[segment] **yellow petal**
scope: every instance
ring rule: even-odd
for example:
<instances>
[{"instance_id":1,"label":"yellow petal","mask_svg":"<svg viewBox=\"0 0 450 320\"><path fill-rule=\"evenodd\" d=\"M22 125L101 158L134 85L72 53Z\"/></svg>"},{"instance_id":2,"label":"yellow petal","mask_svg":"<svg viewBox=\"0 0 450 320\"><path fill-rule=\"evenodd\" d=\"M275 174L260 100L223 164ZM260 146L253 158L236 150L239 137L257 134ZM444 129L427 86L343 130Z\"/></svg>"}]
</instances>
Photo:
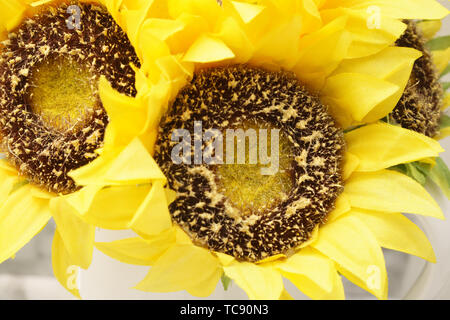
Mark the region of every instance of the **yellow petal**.
<instances>
[{"instance_id":1,"label":"yellow petal","mask_svg":"<svg viewBox=\"0 0 450 320\"><path fill-rule=\"evenodd\" d=\"M325 21L329 21L336 18L345 15L349 16L348 17L346 28L351 35L352 41L347 54L348 59L358 58L368 56L378 52L394 43L397 38L401 36L406 28L406 25L395 19L382 15L381 14L378 21L371 21L371 12L367 10L356 10L344 8L338 8L340 9L324 10L321 11L322 16Z\"/></svg>"},{"instance_id":2,"label":"yellow petal","mask_svg":"<svg viewBox=\"0 0 450 320\"><path fill-rule=\"evenodd\" d=\"M172 225L171 216L169 210L163 183L160 181L155 181L152 186L151 190L146 198L136 213L129 225L129 227L139 233L149 235L155 235L160 233L165 230L169 229Z\"/></svg>"},{"instance_id":3,"label":"yellow petal","mask_svg":"<svg viewBox=\"0 0 450 320\"><path fill-rule=\"evenodd\" d=\"M2 25L10 32L12 31L20 24L24 17L26 10L26 6L22 1L16 0L0 0L0 20Z\"/></svg>"},{"instance_id":4,"label":"yellow petal","mask_svg":"<svg viewBox=\"0 0 450 320\"><path fill-rule=\"evenodd\" d=\"M235 1L231 1L231 2L234 7L238 12L244 23L249 23L265 9L265 7L259 5L246 3Z\"/></svg>"},{"instance_id":5,"label":"yellow petal","mask_svg":"<svg viewBox=\"0 0 450 320\"><path fill-rule=\"evenodd\" d=\"M415 161L430 157L437 157L439 153L444 151L437 141L416 132L392 125L380 122L381 123L371 124L351 131L344 136L348 147L348 152L358 157L360 161L356 171L375 171L393 166L402 163L406 163Z\"/></svg>"},{"instance_id":6,"label":"yellow petal","mask_svg":"<svg viewBox=\"0 0 450 320\"><path fill-rule=\"evenodd\" d=\"M97 194L102 188L102 186L95 185L91 185L83 188L76 192L64 196L64 200L71 206L72 206L76 213L82 215L86 213L89 209L94 199Z\"/></svg>"},{"instance_id":7,"label":"yellow petal","mask_svg":"<svg viewBox=\"0 0 450 320\"><path fill-rule=\"evenodd\" d=\"M30 195L32 186L26 185L13 192L0 207L0 263L8 259L16 253L38 233L42 230L49 220L51 216L47 200L35 198Z\"/></svg>"},{"instance_id":8,"label":"yellow petal","mask_svg":"<svg viewBox=\"0 0 450 320\"><path fill-rule=\"evenodd\" d=\"M335 208L328 214L327 218L327 222L331 222L349 212L350 212L351 208L350 202L348 198L345 193L340 194L335 203Z\"/></svg>"},{"instance_id":9,"label":"yellow petal","mask_svg":"<svg viewBox=\"0 0 450 320\"><path fill-rule=\"evenodd\" d=\"M334 262L313 249L308 247L301 250L295 254L281 262L274 264L276 269L282 272L283 276L287 278L309 297L319 299L322 294L331 292L333 285L333 273L336 272L334 265ZM313 287L309 284L313 282Z\"/></svg>"},{"instance_id":10,"label":"yellow petal","mask_svg":"<svg viewBox=\"0 0 450 320\"><path fill-rule=\"evenodd\" d=\"M441 140L449 136L450 136L450 127L448 127L446 128L440 129L439 133L438 135L434 137L434 139L439 140Z\"/></svg>"},{"instance_id":11,"label":"yellow petal","mask_svg":"<svg viewBox=\"0 0 450 320\"><path fill-rule=\"evenodd\" d=\"M166 178L146 149L139 138L135 138L131 142L116 158L112 163L106 174L105 179L109 182L125 182L128 184L135 184L144 183L155 180L161 180L165 182Z\"/></svg>"},{"instance_id":12,"label":"yellow petal","mask_svg":"<svg viewBox=\"0 0 450 320\"><path fill-rule=\"evenodd\" d=\"M0 168L0 203L4 203L10 195L10 194L14 187L19 181L18 177L16 172L10 172L10 171L6 169Z\"/></svg>"},{"instance_id":13,"label":"yellow petal","mask_svg":"<svg viewBox=\"0 0 450 320\"><path fill-rule=\"evenodd\" d=\"M87 269L91 263L92 259L95 234L95 227L84 222L77 214L76 210L62 197L56 197L50 200L50 207L52 214L57 226L58 232L61 237L71 261L75 264L85 269Z\"/></svg>"},{"instance_id":14,"label":"yellow petal","mask_svg":"<svg viewBox=\"0 0 450 320\"><path fill-rule=\"evenodd\" d=\"M167 39L174 34L184 29L184 24L178 20L160 19L156 18L146 19L142 26L143 29L147 29L152 35L163 41Z\"/></svg>"},{"instance_id":15,"label":"yellow petal","mask_svg":"<svg viewBox=\"0 0 450 320\"><path fill-rule=\"evenodd\" d=\"M215 253L218 258L220 262L223 266L228 266L235 262L235 260L233 256L226 254L218 252L215 252Z\"/></svg>"},{"instance_id":16,"label":"yellow petal","mask_svg":"<svg viewBox=\"0 0 450 320\"><path fill-rule=\"evenodd\" d=\"M422 230L402 214L396 213L383 213L361 209L353 209L351 213L357 217L370 229L380 245L381 246L390 249L403 252L410 254L415 255L431 262L436 262L436 258L431 244Z\"/></svg>"},{"instance_id":17,"label":"yellow petal","mask_svg":"<svg viewBox=\"0 0 450 320\"><path fill-rule=\"evenodd\" d=\"M109 123L106 130L104 141L105 145L104 149L108 150L118 146L126 146L130 143L132 139L139 135L145 128L147 115L147 107L140 99L129 97L119 93L113 89L108 81L103 76L99 82L99 94L102 102L109 116Z\"/></svg>"},{"instance_id":18,"label":"yellow petal","mask_svg":"<svg viewBox=\"0 0 450 320\"><path fill-rule=\"evenodd\" d=\"M137 10L129 10L125 9L123 14L124 22L126 26L127 34L131 43L136 47L138 42L142 25L146 17L149 10L153 3L153 1L145 1L141 7Z\"/></svg>"},{"instance_id":19,"label":"yellow petal","mask_svg":"<svg viewBox=\"0 0 450 320\"><path fill-rule=\"evenodd\" d=\"M345 152L344 166L343 169L342 177L344 181L348 179L351 175L358 167L360 163L360 159L355 155L350 152Z\"/></svg>"},{"instance_id":20,"label":"yellow petal","mask_svg":"<svg viewBox=\"0 0 450 320\"><path fill-rule=\"evenodd\" d=\"M345 112L349 112L357 122L361 122L377 106L391 97L399 91L399 87L393 83L364 74L356 73L341 73L328 78L323 90L326 101L330 101L335 106L336 106Z\"/></svg>"},{"instance_id":21,"label":"yellow petal","mask_svg":"<svg viewBox=\"0 0 450 320\"><path fill-rule=\"evenodd\" d=\"M294 298L292 298L292 296L284 289L281 294L279 298L279 300L294 300Z\"/></svg>"},{"instance_id":22,"label":"yellow petal","mask_svg":"<svg viewBox=\"0 0 450 320\"><path fill-rule=\"evenodd\" d=\"M442 50L432 51L432 53L433 61L439 74L443 72L449 64L450 58L450 48L449 48Z\"/></svg>"},{"instance_id":23,"label":"yellow petal","mask_svg":"<svg viewBox=\"0 0 450 320\"><path fill-rule=\"evenodd\" d=\"M441 29L442 25L442 21L440 20L424 20L426 21L421 21L417 23L418 26L422 32L423 35L425 39L430 40L435 36L437 32Z\"/></svg>"},{"instance_id":24,"label":"yellow petal","mask_svg":"<svg viewBox=\"0 0 450 320\"><path fill-rule=\"evenodd\" d=\"M139 290L153 292L169 292L185 290L194 296L203 297L209 296L215 289L218 281L223 273L218 260L208 250L192 245L174 245L165 252L156 262L144 280L141 281L135 288Z\"/></svg>"},{"instance_id":25,"label":"yellow petal","mask_svg":"<svg viewBox=\"0 0 450 320\"><path fill-rule=\"evenodd\" d=\"M97 158L88 164L81 167L75 170L69 171L68 175L75 180L76 184L80 186L86 186L91 185L104 186L109 184L103 177L105 176L112 163L115 159L116 153L110 153L108 156L102 155Z\"/></svg>"},{"instance_id":26,"label":"yellow petal","mask_svg":"<svg viewBox=\"0 0 450 320\"><path fill-rule=\"evenodd\" d=\"M384 117L393 110L399 100L408 81L415 60L421 56L420 52L411 48L389 47L374 55L363 58L347 60L340 64L338 69L328 78L324 88L322 94L326 101L330 101L332 107L338 108L344 112L349 113L356 122L373 122Z\"/></svg>"},{"instance_id":27,"label":"yellow petal","mask_svg":"<svg viewBox=\"0 0 450 320\"><path fill-rule=\"evenodd\" d=\"M252 42L248 37L248 36L235 19L231 17L227 17L219 24L219 30L216 35L235 53L235 57L232 63L244 63L248 62L253 55L255 50L254 46Z\"/></svg>"},{"instance_id":28,"label":"yellow petal","mask_svg":"<svg viewBox=\"0 0 450 320\"><path fill-rule=\"evenodd\" d=\"M382 251L376 239L368 228L358 219L352 216L345 216L330 223L323 226L320 230L319 239L312 246L326 256L333 260L337 263L337 269L346 276L351 275L350 281L358 280L356 284L361 286L379 298L384 298L387 289L386 282L387 277L384 259Z\"/></svg>"},{"instance_id":29,"label":"yellow petal","mask_svg":"<svg viewBox=\"0 0 450 320\"><path fill-rule=\"evenodd\" d=\"M186 53L183 59L184 61L191 62L204 63L215 62L234 58L235 56L229 47L221 40L207 35L203 35L195 41Z\"/></svg>"},{"instance_id":30,"label":"yellow petal","mask_svg":"<svg viewBox=\"0 0 450 320\"><path fill-rule=\"evenodd\" d=\"M394 0L396 1L388 0L328 0L326 6L327 7L346 7L356 9L361 9L365 10L370 7L379 7L383 15L386 15L394 18L407 19L442 19L448 14L448 10L444 7L434 0Z\"/></svg>"},{"instance_id":31,"label":"yellow petal","mask_svg":"<svg viewBox=\"0 0 450 320\"><path fill-rule=\"evenodd\" d=\"M52 249L52 265L55 278L59 281L61 285L78 298L81 299L79 292L77 283L79 270L77 266L73 264L61 238L61 237L56 229L53 240Z\"/></svg>"},{"instance_id":32,"label":"yellow petal","mask_svg":"<svg viewBox=\"0 0 450 320\"><path fill-rule=\"evenodd\" d=\"M88 212L83 217L84 220L89 223L101 228L117 230L123 229L127 229L129 223L150 191L150 186L148 185L138 186L132 185L130 186L108 187L99 191L94 199Z\"/></svg>"},{"instance_id":33,"label":"yellow petal","mask_svg":"<svg viewBox=\"0 0 450 320\"><path fill-rule=\"evenodd\" d=\"M159 258L166 252L168 248L172 246L175 241L175 233L174 229L171 229L149 239L144 239L141 237L132 238L119 240L107 243L96 243L95 245L97 249L112 258L124 263L138 265L154 265Z\"/></svg>"},{"instance_id":34,"label":"yellow petal","mask_svg":"<svg viewBox=\"0 0 450 320\"><path fill-rule=\"evenodd\" d=\"M384 212L399 212L417 214L444 219L443 213L438 205L435 201L419 183L405 175L391 170L383 170L375 172L354 173L346 183L345 188L345 193L349 198L351 205L354 207Z\"/></svg>"},{"instance_id":35,"label":"yellow petal","mask_svg":"<svg viewBox=\"0 0 450 320\"><path fill-rule=\"evenodd\" d=\"M231 264L223 268L226 275L235 281L237 285L243 289L252 300L274 300L279 298L284 288L280 273L269 264L269 266L255 264L247 262L240 262L236 261Z\"/></svg>"},{"instance_id":36,"label":"yellow petal","mask_svg":"<svg viewBox=\"0 0 450 320\"><path fill-rule=\"evenodd\" d=\"M326 25L315 32L306 35L301 38L299 43L300 51L299 61L293 69L296 74L303 83L307 84L310 89L317 90L321 89L327 76L331 73L346 56L351 42L351 36L345 29L347 21L346 17L339 17Z\"/></svg>"}]
</instances>

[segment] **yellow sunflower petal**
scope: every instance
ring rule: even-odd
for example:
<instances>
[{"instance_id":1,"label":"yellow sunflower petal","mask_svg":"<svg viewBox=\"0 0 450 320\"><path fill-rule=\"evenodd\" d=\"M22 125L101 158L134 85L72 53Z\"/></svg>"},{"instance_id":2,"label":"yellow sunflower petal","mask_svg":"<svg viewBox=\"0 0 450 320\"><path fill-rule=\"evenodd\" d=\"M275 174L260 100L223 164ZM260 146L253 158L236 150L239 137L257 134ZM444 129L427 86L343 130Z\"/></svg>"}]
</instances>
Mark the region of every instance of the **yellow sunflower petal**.
<instances>
[{"instance_id":1,"label":"yellow sunflower petal","mask_svg":"<svg viewBox=\"0 0 450 320\"><path fill-rule=\"evenodd\" d=\"M344 193L340 194L335 203L335 208L328 214L327 218L327 222L331 222L349 212L351 208L350 202L344 191Z\"/></svg>"},{"instance_id":2,"label":"yellow sunflower petal","mask_svg":"<svg viewBox=\"0 0 450 320\"><path fill-rule=\"evenodd\" d=\"M327 79L323 92L325 96L324 100L330 102L333 107L336 106L343 112L347 112L351 114L353 119L360 122L373 110L380 104L394 95L400 88L395 84L385 80L376 78L370 75L358 73L342 73L332 76ZM362 83L366 84L363 86L359 85Z\"/></svg>"},{"instance_id":3,"label":"yellow sunflower petal","mask_svg":"<svg viewBox=\"0 0 450 320\"><path fill-rule=\"evenodd\" d=\"M426 236L422 230L402 214L396 213L383 213L361 209L353 209L351 214L357 216L372 232L381 246L390 249L403 252L417 256L431 262L436 262L436 258L432 247Z\"/></svg>"},{"instance_id":4,"label":"yellow sunflower petal","mask_svg":"<svg viewBox=\"0 0 450 320\"><path fill-rule=\"evenodd\" d=\"M337 271L334 266L334 262L313 249L308 247L301 250L295 254L281 262L274 264L275 268L281 272L283 276L290 280L301 291L313 299L320 299L323 294L331 292L334 284L333 281L333 273Z\"/></svg>"},{"instance_id":5,"label":"yellow sunflower petal","mask_svg":"<svg viewBox=\"0 0 450 320\"><path fill-rule=\"evenodd\" d=\"M340 64L337 70L328 78L322 93L325 100L332 102L332 107L336 107L352 115L352 118L358 122L372 122L382 118L392 111L400 98L409 79L412 68L416 59L422 56L420 52L411 48L389 47L376 54L368 57L347 60Z\"/></svg>"},{"instance_id":6,"label":"yellow sunflower petal","mask_svg":"<svg viewBox=\"0 0 450 320\"><path fill-rule=\"evenodd\" d=\"M231 49L221 40L207 35L203 35L196 40L189 49L184 56L183 60L188 62L207 63L220 61L234 58L236 56Z\"/></svg>"},{"instance_id":7,"label":"yellow sunflower petal","mask_svg":"<svg viewBox=\"0 0 450 320\"><path fill-rule=\"evenodd\" d=\"M129 225L130 228L142 234L151 235L159 234L161 232L168 229L172 226L172 222L168 207L168 203L166 197L166 191L165 193L163 182L159 181L155 181L152 186L151 190L146 198L136 213Z\"/></svg>"},{"instance_id":8,"label":"yellow sunflower petal","mask_svg":"<svg viewBox=\"0 0 450 320\"><path fill-rule=\"evenodd\" d=\"M439 140L441 140L449 136L450 136L450 127L448 127L446 128L440 129L439 133L438 135L434 137L434 139Z\"/></svg>"},{"instance_id":9,"label":"yellow sunflower petal","mask_svg":"<svg viewBox=\"0 0 450 320\"><path fill-rule=\"evenodd\" d=\"M443 102L441 108L442 111L446 110L450 105L450 93L446 92L444 95Z\"/></svg>"},{"instance_id":10,"label":"yellow sunflower petal","mask_svg":"<svg viewBox=\"0 0 450 320\"><path fill-rule=\"evenodd\" d=\"M106 150L110 146L126 146L145 129L146 122L147 108L140 99L129 97L119 93L111 87L110 83L103 76L99 82L99 94L102 102L109 116L109 123L105 135L104 141Z\"/></svg>"},{"instance_id":11,"label":"yellow sunflower petal","mask_svg":"<svg viewBox=\"0 0 450 320\"><path fill-rule=\"evenodd\" d=\"M12 193L2 204L0 208L0 263L8 259L18 251L38 233L43 229L51 217L48 207L48 200L35 198L30 195L33 187L29 185L25 185Z\"/></svg>"},{"instance_id":12,"label":"yellow sunflower petal","mask_svg":"<svg viewBox=\"0 0 450 320\"><path fill-rule=\"evenodd\" d=\"M0 203L4 203L6 201L14 187L19 181L18 177L16 172L11 172L7 169L4 169L0 167Z\"/></svg>"},{"instance_id":13,"label":"yellow sunflower petal","mask_svg":"<svg viewBox=\"0 0 450 320\"><path fill-rule=\"evenodd\" d=\"M139 265L154 265L164 252L175 242L175 233L174 229L171 229L149 239L144 239L141 237L132 238L119 240L107 243L96 243L95 247L102 252L112 258L124 263Z\"/></svg>"},{"instance_id":14,"label":"yellow sunflower petal","mask_svg":"<svg viewBox=\"0 0 450 320\"><path fill-rule=\"evenodd\" d=\"M0 0L0 20L2 25L10 32L12 31L20 24L24 17L27 8L25 4L21 1L17 0Z\"/></svg>"},{"instance_id":15,"label":"yellow sunflower petal","mask_svg":"<svg viewBox=\"0 0 450 320\"><path fill-rule=\"evenodd\" d=\"M384 212L400 212L424 215L442 219L444 219L443 213L438 205L435 201L419 183L405 175L391 170L382 170L375 172L354 173L346 183L345 188L345 193L349 198L351 205L354 207Z\"/></svg>"},{"instance_id":16,"label":"yellow sunflower petal","mask_svg":"<svg viewBox=\"0 0 450 320\"><path fill-rule=\"evenodd\" d=\"M101 228L117 230L123 229L127 229L129 223L147 196L151 187L148 185L138 186L133 185L129 186L122 186L105 188L99 191L94 199L88 212L83 215L83 219L87 222Z\"/></svg>"},{"instance_id":17,"label":"yellow sunflower petal","mask_svg":"<svg viewBox=\"0 0 450 320\"><path fill-rule=\"evenodd\" d=\"M360 163L360 158L350 152L346 151L345 154L344 164L342 176L345 182L351 175L358 167Z\"/></svg>"},{"instance_id":18,"label":"yellow sunflower petal","mask_svg":"<svg viewBox=\"0 0 450 320\"><path fill-rule=\"evenodd\" d=\"M444 151L437 141L416 132L392 125L380 122L362 127L349 132L345 136L349 152L359 158L359 164L355 171L375 171L393 166L402 163L412 162L429 157L437 157L439 153Z\"/></svg>"},{"instance_id":19,"label":"yellow sunflower petal","mask_svg":"<svg viewBox=\"0 0 450 320\"><path fill-rule=\"evenodd\" d=\"M146 19L142 26L143 29L147 29L153 36L163 41L167 39L174 34L184 29L184 24L178 20L160 19L156 18Z\"/></svg>"},{"instance_id":20,"label":"yellow sunflower petal","mask_svg":"<svg viewBox=\"0 0 450 320\"><path fill-rule=\"evenodd\" d=\"M131 43L136 47L138 42L142 25L146 17L149 10L153 3L153 1L146 1L141 3L143 4L136 10L124 8L123 17L124 17L123 22L126 26L127 34L129 38Z\"/></svg>"},{"instance_id":21,"label":"yellow sunflower petal","mask_svg":"<svg viewBox=\"0 0 450 320\"><path fill-rule=\"evenodd\" d=\"M406 28L406 25L396 19L381 15L379 21L374 21L376 24L371 25L370 12L366 10L355 10L344 8L338 8L340 9L325 10L321 11L322 17L326 22L341 16L347 15L348 19L346 29L351 33L352 41L347 54L348 59L358 58L368 56L378 52L394 43L397 38L401 36Z\"/></svg>"},{"instance_id":22,"label":"yellow sunflower petal","mask_svg":"<svg viewBox=\"0 0 450 320\"><path fill-rule=\"evenodd\" d=\"M50 209L57 226L58 232L70 257L71 261L75 264L85 269L87 269L91 263L93 254L93 250L95 235L95 227L84 222L77 214L76 210L62 197L56 197L50 200Z\"/></svg>"},{"instance_id":23,"label":"yellow sunflower petal","mask_svg":"<svg viewBox=\"0 0 450 320\"><path fill-rule=\"evenodd\" d=\"M166 179L164 175L139 138L135 138L116 158L112 163L105 176L106 180L111 183L118 182L125 182L128 184L134 184L145 183L154 180L160 180L165 181Z\"/></svg>"},{"instance_id":24,"label":"yellow sunflower petal","mask_svg":"<svg viewBox=\"0 0 450 320\"><path fill-rule=\"evenodd\" d=\"M361 9L365 10L370 7L379 7L383 15L384 14L394 18L407 19L442 19L448 14L448 10L436 1L432 0L394 0L396 1L388 0L327 0L325 7L346 7L356 9Z\"/></svg>"},{"instance_id":25,"label":"yellow sunflower petal","mask_svg":"<svg viewBox=\"0 0 450 320\"><path fill-rule=\"evenodd\" d=\"M435 65L438 72L438 73L442 73L446 68L449 64L450 60L450 48L446 48L448 49L432 51L432 53L433 61Z\"/></svg>"},{"instance_id":26,"label":"yellow sunflower petal","mask_svg":"<svg viewBox=\"0 0 450 320\"><path fill-rule=\"evenodd\" d=\"M88 164L77 169L69 172L68 175L76 181L77 185L83 186L94 185L100 186L104 186L108 184L105 180L99 178L105 176L108 170L112 164L115 158L113 153L108 157L104 156L100 156Z\"/></svg>"},{"instance_id":27,"label":"yellow sunflower petal","mask_svg":"<svg viewBox=\"0 0 450 320\"><path fill-rule=\"evenodd\" d=\"M265 8L266 7L255 4L246 3L235 1L231 1L232 4L239 14L245 24L250 22L262 12Z\"/></svg>"},{"instance_id":28,"label":"yellow sunflower petal","mask_svg":"<svg viewBox=\"0 0 450 320\"><path fill-rule=\"evenodd\" d=\"M281 294L279 298L279 300L295 300L289 293L288 291L284 289Z\"/></svg>"},{"instance_id":29,"label":"yellow sunflower petal","mask_svg":"<svg viewBox=\"0 0 450 320\"><path fill-rule=\"evenodd\" d=\"M233 62L238 63L244 63L248 62L253 55L255 50L255 47L237 21L232 17L226 17L219 25L217 35L235 54Z\"/></svg>"},{"instance_id":30,"label":"yellow sunflower petal","mask_svg":"<svg viewBox=\"0 0 450 320\"><path fill-rule=\"evenodd\" d=\"M185 290L194 296L205 297L209 295L214 291L221 276L222 272L218 259L214 257L208 250L192 245L174 245L165 252L156 262L146 277L135 288L142 291L159 292L169 292Z\"/></svg>"},{"instance_id":31,"label":"yellow sunflower petal","mask_svg":"<svg viewBox=\"0 0 450 320\"><path fill-rule=\"evenodd\" d=\"M279 298L284 288L280 273L269 264L268 266L262 265L258 265L251 263L234 261L233 263L223 268L226 275L235 281L237 285L243 289L252 300L274 300Z\"/></svg>"},{"instance_id":32,"label":"yellow sunflower petal","mask_svg":"<svg viewBox=\"0 0 450 320\"><path fill-rule=\"evenodd\" d=\"M102 186L94 185L89 185L73 193L64 196L64 200L73 207L78 214L82 215L86 213L89 209L94 199L97 194L102 188Z\"/></svg>"},{"instance_id":33,"label":"yellow sunflower petal","mask_svg":"<svg viewBox=\"0 0 450 320\"><path fill-rule=\"evenodd\" d=\"M417 23L418 26L422 32L424 38L428 40L432 39L441 28L442 26L442 21L440 20L424 20L426 21L421 21Z\"/></svg>"},{"instance_id":34,"label":"yellow sunflower petal","mask_svg":"<svg viewBox=\"0 0 450 320\"><path fill-rule=\"evenodd\" d=\"M347 21L346 17L339 17L313 33L303 36L300 40L300 44L301 50L297 65L293 69L300 80L313 90L319 90L322 88L326 78L338 65L346 56L351 42L351 36L345 29Z\"/></svg>"},{"instance_id":35,"label":"yellow sunflower petal","mask_svg":"<svg viewBox=\"0 0 450 320\"><path fill-rule=\"evenodd\" d=\"M56 231L53 239L52 248L52 265L55 278L59 281L61 285L74 295L80 299L81 299L77 283L79 270L77 266L73 264L67 251L65 247L62 239L57 230Z\"/></svg>"},{"instance_id":36,"label":"yellow sunflower petal","mask_svg":"<svg viewBox=\"0 0 450 320\"><path fill-rule=\"evenodd\" d=\"M385 278L387 278L384 259L382 251L376 239L371 232L358 218L351 216L345 216L330 223L323 226L320 230L320 234L318 239L312 246L326 256L333 260L337 263L337 269L342 273L344 272L353 276L351 280L358 279L358 285L363 285L363 288L372 293L380 299L384 297L386 289L386 283ZM373 273L372 268L376 272Z\"/></svg>"}]
</instances>

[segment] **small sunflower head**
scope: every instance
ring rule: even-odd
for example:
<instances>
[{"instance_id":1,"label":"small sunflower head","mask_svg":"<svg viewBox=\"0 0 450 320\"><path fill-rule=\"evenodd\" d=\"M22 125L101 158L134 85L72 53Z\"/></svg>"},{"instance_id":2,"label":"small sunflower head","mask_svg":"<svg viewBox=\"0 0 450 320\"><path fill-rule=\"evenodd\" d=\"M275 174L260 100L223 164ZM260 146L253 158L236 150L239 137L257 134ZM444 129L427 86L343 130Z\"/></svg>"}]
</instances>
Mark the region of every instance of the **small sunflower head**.
<instances>
[{"instance_id":1,"label":"small sunflower head","mask_svg":"<svg viewBox=\"0 0 450 320\"><path fill-rule=\"evenodd\" d=\"M333 209L335 200L342 190L341 165L344 142L342 133L319 100L307 92L298 82L294 75L283 71L269 71L244 65L216 68L197 72L190 84L181 90L161 124L155 158L168 178L170 187L178 193L169 208L174 221L190 235L194 242L213 251L222 252L244 261L257 261L278 254L290 254L296 248L309 239L316 226L325 221L328 213ZM186 144L188 151L182 163L173 161L173 151L178 142L172 139L175 129L192 132L197 138L211 129L215 129L225 137L225 155L217 161L206 163L197 161L196 142ZM269 169L268 163L261 154L270 154L270 168L276 161L276 170L268 174L263 169ZM235 148L234 141L241 141L245 147ZM247 151L241 162L234 160ZM209 144L202 144L202 155ZM245 134L240 137L235 136L239 130ZM199 122L205 131L198 131ZM271 142L262 147L267 139ZM255 152L252 162L252 148Z\"/></svg>"},{"instance_id":2,"label":"small sunflower head","mask_svg":"<svg viewBox=\"0 0 450 320\"><path fill-rule=\"evenodd\" d=\"M409 47L421 51L423 55L415 62L411 76L402 97L391 115L392 119L403 127L426 135L430 137L436 136L439 132L439 126L441 114L441 108L443 101L443 90L439 80L438 74L432 60L432 56L425 46L425 41L421 31L413 20L406 20L407 28L403 35L397 41L395 45L403 47Z\"/></svg>"},{"instance_id":3,"label":"small sunflower head","mask_svg":"<svg viewBox=\"0 0 450 320\"><path fill-rule=\"evenodd\" d=\"M0 57L0 126L1 146L9 161L30 181L51 192L60 193L70 193L78 188L68 175L69 171L83 166L97 157L96 150L101 147L108 118L100 100L98 92L98 81L101 76L105 77L117 91L130 96L136 95L134 71L131 64L139 66L139 61L126 35L104 8L93 4L75 3L80 10L80 25L70 27L67 22L69 4L46 7L34 16L28 18L4 41Z\"/></svg>"}]
</instances>

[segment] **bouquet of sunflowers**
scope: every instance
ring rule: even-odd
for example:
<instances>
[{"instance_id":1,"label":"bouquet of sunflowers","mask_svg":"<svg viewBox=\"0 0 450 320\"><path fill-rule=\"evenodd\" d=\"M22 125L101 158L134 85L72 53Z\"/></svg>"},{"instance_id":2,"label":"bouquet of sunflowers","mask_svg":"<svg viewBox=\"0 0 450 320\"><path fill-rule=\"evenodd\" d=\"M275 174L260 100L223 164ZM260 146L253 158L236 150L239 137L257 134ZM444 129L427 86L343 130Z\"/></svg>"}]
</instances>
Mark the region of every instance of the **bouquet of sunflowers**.
<instances>
[{"instance_id":1,"label":"bouquet of sunflowers","mask_svg":"<svg viewBox=\"0 0 450 320\"><path fill-rule=\"evenodd\" d=\"M86 269L91 265L94 248L124 263L150 266L148 274L135 289L152 292L186 291L196 297L208 297L221 280L225 288L233 281L252 299L290 299L282 279L287 279L311 299L345 299L343 276L380 299L388 298L388 280L382 247L399 251L439 264L426 234L403 214L415 214L444 220L444 213L423 185L431 181L450 197L450 173L440 155L444 150L438 141L450 133L450 118L443 113L449 102L442 76L449 72L450 37L434 37L448 11L435 0L220 0L40 0L0 0L0 177L0 263L10 259L52 219L57 223L52 248L52 262L55 278L75 296L80 297L79 288L70 285L73 267ZM108 243L95 242L95 229L132 230L136 236Z\"/></svg>"}]
</instances>

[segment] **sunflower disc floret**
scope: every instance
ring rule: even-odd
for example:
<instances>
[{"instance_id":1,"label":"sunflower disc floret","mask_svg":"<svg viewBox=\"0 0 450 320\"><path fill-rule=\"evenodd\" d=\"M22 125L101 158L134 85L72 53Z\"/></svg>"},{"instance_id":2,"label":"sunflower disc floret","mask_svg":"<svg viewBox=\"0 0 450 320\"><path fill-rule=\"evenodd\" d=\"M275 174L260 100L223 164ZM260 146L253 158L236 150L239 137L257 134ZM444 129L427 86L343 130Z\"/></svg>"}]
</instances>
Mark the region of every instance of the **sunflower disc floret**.
<instances>
[{"instance_id":1,"label":"sunflower disc floret","mask_svg":"<svg viewBox=\"0 0 450 320\"><path fill-rule=\"evenodd\" d=\"M95 150L101 147L108 118L98 95L98 79L103 75L117 91L130 96L136 96L135 77L131 64L139 65L138 59L126 35L105 9L97 5L77 3L80 13L80 26L68 26L68 4L47 7L34 16L28 18L4 41L0 59L0 125L1 146L9 161L30 181L53 193L69 193L77 189L73 180L67 175L70 170L78 168L88 163L97 157Z\"/></svg>"},{"instance_id":2,"label":"sunflower disc floret","mask_svg":"<svg viewBox=\"0 0 450 320\"><path fill-rule=\"evenodd\" d=\"M278 254L289 254L308 239L317 225L325 221L343 187L341 175L341 165L344 146L343 134L318 98L311 95L301 86L295 76L285 71L270 71L244 65L214 68L197 72L191 82L178 95L161 125L156 150L155 158L168 178L169 186L177 192L176 200L169 205L173 220L183 228L197 244L215 251L229 254L240 260L257 261ZM224 132L229 128L268 127L279 129L282 137L280 143L290 147L282 149L280 157L283 158L283 152L290 152L289 162L282 165L284 171L278 178L291 180L287 183L288 189L270 183L270 179L260 177L263 190L261 197L272 187L282 190L275 201L266 206L241 207L227 189L231 187L226 175L233 169L230 164L176 164L171 159L171 151L176 143L170 139L174 130L183 129L194 132L195 121L201 121L204 130L214 128ZM234 177L241 180L240 189L245 191L247 183L255 183L245 178L246 164ZM265 183L269 183L269 189L264 189ZM258 203L258 199L253 199L254 203Z\"/></svg>"},{"instance_id":3,"label":"sunflower disc floret","mask_svg":"<svg viewBox=\"0 0 450 320\"><path fill-rule=\"evenodd\" d=\"M439 81L439 77L433 62L431 54L425 46L425 41L421 31L413 20L406 20L407 28L403 35L396 41L396 45L402 47L409 47L421 51L423 55L415 62L412 73L407 86L398 104L392 113L392 118L403 127L426 135L430 137L436 136L439 132L439 127L441 115L441 108L443 101L443 90Z\"/></svg>"}]
</instances>

